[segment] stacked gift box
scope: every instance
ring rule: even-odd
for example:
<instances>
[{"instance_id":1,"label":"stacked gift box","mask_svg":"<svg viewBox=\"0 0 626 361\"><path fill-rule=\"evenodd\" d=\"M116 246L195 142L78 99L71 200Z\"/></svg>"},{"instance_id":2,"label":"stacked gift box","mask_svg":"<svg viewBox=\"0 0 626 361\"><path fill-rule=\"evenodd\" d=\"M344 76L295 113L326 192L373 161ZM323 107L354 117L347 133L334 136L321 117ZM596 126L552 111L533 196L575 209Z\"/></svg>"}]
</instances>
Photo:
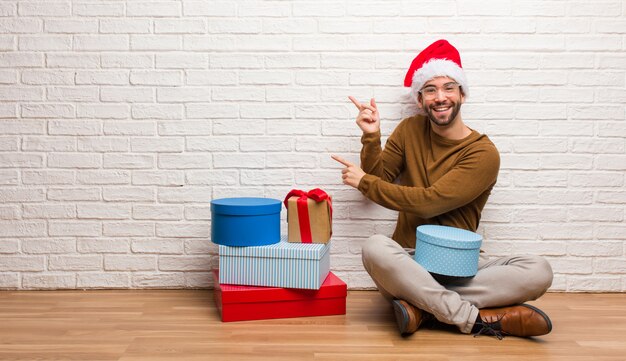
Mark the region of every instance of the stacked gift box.
<instances>
[{"instance_id":1,"label":"stacked gift box","mask_svg":"<svg viewBox=\"0 0 626 361\"><path fill-rule=\"evenodd\" d=\"M262 319L345 314L346 284L330 271L330 240L332 232L332 209L331 198L323 191L315 189L308 192L296 190L289 192L284 201L288 216L288 237L280 236L280 214L282 207L280 200L265 198L224 198L211 201L212 222L211 235L213 242L219 245L219 269L212 272L215 279L215 298L223 322Z\"/></svg>"}]
</instances>

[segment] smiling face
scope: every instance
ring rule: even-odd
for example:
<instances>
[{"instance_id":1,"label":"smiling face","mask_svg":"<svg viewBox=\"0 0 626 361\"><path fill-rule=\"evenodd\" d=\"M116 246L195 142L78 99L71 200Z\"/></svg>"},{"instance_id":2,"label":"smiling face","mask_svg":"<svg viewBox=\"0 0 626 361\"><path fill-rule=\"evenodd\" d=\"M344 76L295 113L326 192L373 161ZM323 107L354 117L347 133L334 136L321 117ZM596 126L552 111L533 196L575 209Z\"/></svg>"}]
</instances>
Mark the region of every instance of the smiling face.
<instances>
[{"instance_id":1,"label":"smiling face","mask_svg":"<svg viewBox=\"0 0 626 361\"><path fill-rule=\"evenodd\" d=\"M464 96L462 90L453 78L445 77L437 77L432 79L426 83L418 95L418 107L424 111L431 122L441 127L446 127L452 125L459 116L460 109L461 105L464 101ZM434 94L432 91L434 86Z\"/></svg>"}]
</instances>

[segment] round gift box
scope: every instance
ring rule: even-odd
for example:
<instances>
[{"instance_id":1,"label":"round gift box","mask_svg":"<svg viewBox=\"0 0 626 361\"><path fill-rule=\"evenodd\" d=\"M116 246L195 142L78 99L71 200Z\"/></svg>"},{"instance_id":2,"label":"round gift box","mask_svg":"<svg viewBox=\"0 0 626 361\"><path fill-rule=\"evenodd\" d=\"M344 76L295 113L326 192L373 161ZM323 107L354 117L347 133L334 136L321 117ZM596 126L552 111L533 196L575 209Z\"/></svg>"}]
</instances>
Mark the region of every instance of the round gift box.
<instances>
[{"instance_id":1,"label":"round gift box","mask_svg":"<svg viewBox=\"0 0 626 361\"><path fill-rule=\"evenodd\" d=\"M224 198L211 201L211 239L213 243L228 246L260 246L278 243L280 239L280 215L282 204L280 200L268 198L242 197L244 198Z\"/></svg>"},{"instance_id":2,"label":"round gift box","mask_svg":"<svg viewBox=\"0 0 626 361\"><path fill-rule=\"evenodd\" d=\"M482 241L481 235L473 232L453 227L433 225L423 225L416 228L416 245L414 259L418 263L429 272L447 276L462 277L469 277L473 276L477 273L480 248Z\"/></svg>"}]
</instances>

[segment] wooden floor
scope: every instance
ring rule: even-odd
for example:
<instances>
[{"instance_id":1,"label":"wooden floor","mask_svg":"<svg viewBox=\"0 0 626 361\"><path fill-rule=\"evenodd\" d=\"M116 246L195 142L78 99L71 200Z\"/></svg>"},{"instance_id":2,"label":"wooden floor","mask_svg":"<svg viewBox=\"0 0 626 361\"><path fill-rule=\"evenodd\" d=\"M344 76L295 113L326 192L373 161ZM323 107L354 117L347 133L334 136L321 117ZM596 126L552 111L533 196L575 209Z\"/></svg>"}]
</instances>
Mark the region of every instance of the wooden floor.
<instances>
[{"instance_id":1,"label":"wooden floor","mask_svg":"<svg viewBox=\"0 0 626 361\"><path fill-rule=\"evenodd\" d=\"M493 337L464 335L451 328L424 329L406 339L398 336L390 307L376 291L353 291L349 293L347 315L222 323L214 305L211 291L172 290L168 291L0 291L0 360L265 360L508 360L626 360L626 294L548 294L534 304L550 315L554 325L553 332L541 338L527 339L508 337L501 341Z\"/></svg>"}]
</instances>

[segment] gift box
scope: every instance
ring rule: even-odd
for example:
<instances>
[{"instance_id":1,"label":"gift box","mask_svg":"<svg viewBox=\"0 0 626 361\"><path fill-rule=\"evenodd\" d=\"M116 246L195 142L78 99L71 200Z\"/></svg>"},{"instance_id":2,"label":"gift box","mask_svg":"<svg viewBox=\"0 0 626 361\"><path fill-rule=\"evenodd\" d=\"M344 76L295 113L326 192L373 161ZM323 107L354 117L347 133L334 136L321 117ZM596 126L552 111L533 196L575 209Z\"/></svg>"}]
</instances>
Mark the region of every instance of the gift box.
<instances>
[{"instance_id":1,"label":"gift box","mask_svg":"<svg viewBox=\"0 0 626 361\"><path fill-rule=\"evenodd\" d=\"M224 284L311 289L319 289L327 275L330 267L330 243L324 244L312 244L290 243L283 237L279 243L266 246L235 247L220 245L218 250L219 256L219 282Z\"/></svg>"},{"instance_id":2,"label":"gift box","mask_svg":"<svg viewBox=\"0 0 626 361\"><path fill-rule=\"evenodd\" d=\"M211 201L211 212L212 216L211 229L211 241L216 244L232 246L256 246L274 244L280 241L280 219L281 203L278 199L245 197L243 198L224 198Z\"/></svg>"},{"instance_id":3,"label":"gift box","mask_svg":"<svg viewBox=\"0 0 626 361\"><path fill-rule=\"evenodd\" d=\"M330 272L319 290L293 289L288 288L247 286L223 284L216 283L219 278L219 270L213 270L213 276L216 281L214 291L215 302L223 322L283 318L331 315L341 315L346 313L347 284Z\"/></svg>"},{"instance_id":4,"label":"gift box","mask_svg":"<svg viewBox=\"0 0 626 361\"><path fill-rule=\"evenodd\" d=\"M482 241L482 236L474 232L452 227L432 225L423 225L416 228L416 245L414 259L418 263L428 271L432 273L449 276L462 277L469 277L473 276L477 273L480 248Z\"/></svg>"},{"instance_id":5,"label":"gift box","mask_svg":"<svg viewBox=\"0 0 626 361\"><path fill-rule=\"evenodd\" d=\"M332 199L328 194L320 189L317 188L307 192L299 190L293 190L289 192L285 198L284 203L287 210L288 232L288 241L295 243L325 243L329 242L332 234Z\"/></svg>"}]
</instances>

